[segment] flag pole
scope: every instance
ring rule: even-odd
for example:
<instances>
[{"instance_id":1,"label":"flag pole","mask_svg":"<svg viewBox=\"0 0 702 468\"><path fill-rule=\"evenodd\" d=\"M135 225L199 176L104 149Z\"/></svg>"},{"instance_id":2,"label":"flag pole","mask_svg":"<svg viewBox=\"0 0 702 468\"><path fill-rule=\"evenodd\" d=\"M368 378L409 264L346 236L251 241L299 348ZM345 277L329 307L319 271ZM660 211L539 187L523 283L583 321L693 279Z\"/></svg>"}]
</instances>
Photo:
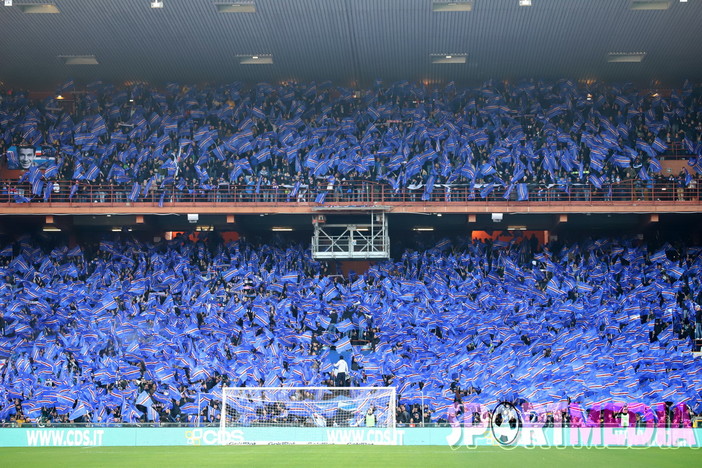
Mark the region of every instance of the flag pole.
<instances>
[{"instance_id":1,"label":"flag pole","mask_svg":"<svg viewBox=\"0 0 702 468\"><path fill-rule=\"evenodd\" d=\"M198 408L197 417L196 422L197 420L196 427L200 427L201 406L201 392L198 392Z\"/></svg>"},{"instance_id":2,"label":"flag pole","mask_svg":"<svg viewBox=\"0 0 702 468\"><path fill-rule=\"evenodd\" d=\"M421 400L422 404L421 409L421 416L422 418L421 423L421 427L424 427L424 420L425 422L424 411L425 406L424 403L425 403L424 398L424 393L422 389L421 396Z\"/></svg>"}]
</instances>

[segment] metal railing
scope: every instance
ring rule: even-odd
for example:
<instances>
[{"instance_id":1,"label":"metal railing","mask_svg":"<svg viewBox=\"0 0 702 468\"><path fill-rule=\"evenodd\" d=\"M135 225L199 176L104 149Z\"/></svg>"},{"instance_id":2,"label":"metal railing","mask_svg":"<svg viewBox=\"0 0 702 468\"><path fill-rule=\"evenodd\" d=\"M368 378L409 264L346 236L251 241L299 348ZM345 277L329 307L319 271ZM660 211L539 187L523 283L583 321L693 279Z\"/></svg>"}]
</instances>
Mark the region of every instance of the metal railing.
<instances>
[{"instance_id":1,"label":"metal railing","mask_svg":"<svg viewBox=\"0 0 702 468\"><path fill-rule=\"evenodd\" d=\"M631 202L662 202L699 203L701 199L701 184L695 182L686 187L682 186L678 180L661 179L652 181L630 180L603 184L600 188L586 183L577 183L566 186L534 184L528 184L528 200L521 201L517 200L517 190L510 190L506 187L496 186L487 194L484 185L435 185L431 194L425 194L425 187L394 189L387 183L363 181L342 182L328 189L327 184L310 187L303 184L296 189L292 185L261 186L257 189L249 185L220 185L208 190L197 188L192 189L172 187L156 188L130 201L131 187L122 185L79 183L77 189L72 181L57 181L49 195L33 195L31 186L28 182L19 183L14 180L0 181L0 205L20 205L34 204L72 206L99 204L105 206L166 206L177 204L243 203L265 205L285 205L299 203L315 204L318 194L325 193L324 204L415 203L491 203L500 202L553 204Z\"/></svg>"}]
</instances>

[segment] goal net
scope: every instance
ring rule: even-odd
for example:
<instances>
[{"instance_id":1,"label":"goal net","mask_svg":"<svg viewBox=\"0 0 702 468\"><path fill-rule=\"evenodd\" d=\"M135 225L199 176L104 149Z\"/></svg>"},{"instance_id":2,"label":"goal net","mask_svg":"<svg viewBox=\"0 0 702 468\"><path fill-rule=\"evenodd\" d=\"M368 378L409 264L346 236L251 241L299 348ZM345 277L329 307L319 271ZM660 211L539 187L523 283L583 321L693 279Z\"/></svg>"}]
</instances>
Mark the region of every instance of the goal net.
<instances>
[{"instance_id":1,"label":"goal net","mask_svg":"<svg viewBox=\"0 0 702 468\"><path fill-rule=\"evenodd\" d=\"M224 434L223 443L323 443L396 444L395 422L396 388L390 387L225 387L222 393L221 429Z\"/></svg>"}]
</instances>

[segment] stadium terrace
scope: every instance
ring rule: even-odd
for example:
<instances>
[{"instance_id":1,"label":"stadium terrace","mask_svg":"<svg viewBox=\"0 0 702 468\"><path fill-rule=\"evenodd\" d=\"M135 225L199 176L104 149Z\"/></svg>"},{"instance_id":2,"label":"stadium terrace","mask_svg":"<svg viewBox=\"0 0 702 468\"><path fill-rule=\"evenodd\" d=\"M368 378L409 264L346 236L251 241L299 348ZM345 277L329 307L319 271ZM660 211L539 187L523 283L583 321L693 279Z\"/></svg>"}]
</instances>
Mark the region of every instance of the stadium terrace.
<instances>
[{"instance_id":1,"label":"stadium terrace","mask_svg":"<svg viewBox=\"0 0 702 468\"><path fill-rule=\"evenodd\" d=\"M71 79L56 90L72 104L52 97L31 100L28 92L4 90L0 107L0 153L6 154L8 169L0 196L5 203L66 202L126 202L149 201L160 206L176 201L239 202L253 201L286 202L372 199L371 193L384 193L385 199L407 201L544 200L575 199L608 201L621 199L624 190L632 200L685 199L690 189L698 199L697 187L702 165L702 105L700 87L686 81L680 88L661 91L593 82L526 80L513 85L489 80L479 87L433 86L407 82L381 83L365 90L334 86L330 82L244 85L239 83L207 87L170 83L161 88L140 84L122 88L97 82L78 87ZM664 171L660 159L687 159L687 165L674 173Z\"/></svg>"},{"instance_id":2,"label":"stadium terrace","mask_svg":"<svg viewBox=\"0 0 702 468\"><path fill-rule=\"evenodd\" d=\"M513 402L525 417L525 424L578 427L618 426L628 409L631 427L687 427L702 410L700 363L691 355L702 293L700 248L682 243L656 243L625 237L539 244L516 234L511 240L442 239L433 246L405 250L400 258L377 263L362 274L333 276L300 245L273 242L258 246L243 241L225 242L215 233L203 233L195 240L183 234L170 241L144 242L123 234L73 246L58 242L51 248L29 234L2 246L0 373L0 419L5 424L87 423L106 427L137 423L220 424L223 387L326 387L334 393L333 364L343 355L349 364L347 387L396 387L399 401L394 412L398 426L440 424L459 427L487 425L492 407L503 400ZM306 427L363 425L356 414L339 418L340 408L326 406L319 416L299 404L307 395L297 395L298 405L273 410L260 403L243 417L243 406L231 416L236 426L279 425Z\"/></svg>"}]
</instances>

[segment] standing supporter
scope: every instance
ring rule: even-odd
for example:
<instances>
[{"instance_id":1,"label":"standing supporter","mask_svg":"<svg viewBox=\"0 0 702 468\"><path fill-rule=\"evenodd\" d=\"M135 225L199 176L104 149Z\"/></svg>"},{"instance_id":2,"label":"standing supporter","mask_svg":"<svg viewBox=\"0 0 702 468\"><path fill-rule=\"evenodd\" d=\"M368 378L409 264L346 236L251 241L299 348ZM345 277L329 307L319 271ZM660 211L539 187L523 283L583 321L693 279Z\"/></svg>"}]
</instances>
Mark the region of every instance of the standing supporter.
<instances>
[{"instance_id":1,"label":"standing supporter","mask_svg":"<svg viewBox=\"0 0 702 468\"><path fill-rule=\"evenodd\" d=\"M346 386L347 377L349 370L348 365L345 359L342 355L339 355L338 361L334 365L334 371L335 383L337 387L341 387Z\"/></svg>"}]
</instances>

